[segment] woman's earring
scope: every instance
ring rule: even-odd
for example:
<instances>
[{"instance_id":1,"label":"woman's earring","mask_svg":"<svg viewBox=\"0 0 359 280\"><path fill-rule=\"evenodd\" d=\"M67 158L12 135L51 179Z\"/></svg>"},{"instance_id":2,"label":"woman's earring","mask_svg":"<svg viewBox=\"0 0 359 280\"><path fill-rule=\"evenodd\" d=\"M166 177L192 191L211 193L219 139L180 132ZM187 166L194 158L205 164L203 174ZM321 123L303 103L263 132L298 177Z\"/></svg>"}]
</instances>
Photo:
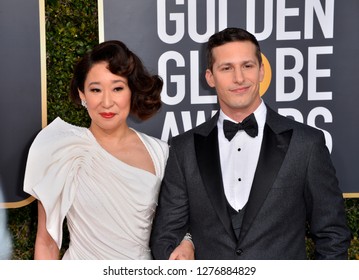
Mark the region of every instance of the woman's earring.
<instances>
[{"instance_id":1,"label":"woman's earring","mask_svg":"<svg viewBox=\"0 0 359 280\"><path fill-rule=\"evenodd\" d=\"M81 105L85 108L87 109L87 102L85 100L81 99Z\"/></svg>"}]
</instances>

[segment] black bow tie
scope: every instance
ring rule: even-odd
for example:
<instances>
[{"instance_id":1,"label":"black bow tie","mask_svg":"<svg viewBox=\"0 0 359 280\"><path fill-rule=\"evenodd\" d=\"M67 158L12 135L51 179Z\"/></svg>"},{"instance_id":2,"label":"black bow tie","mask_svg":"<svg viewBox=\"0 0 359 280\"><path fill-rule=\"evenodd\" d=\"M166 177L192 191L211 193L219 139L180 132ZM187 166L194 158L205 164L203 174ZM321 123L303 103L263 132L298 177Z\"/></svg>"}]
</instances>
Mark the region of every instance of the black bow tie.
<instances>
[{"instance_id":1,"label":"black bow tie","mask_svg":"<svg viewBox=\"0 0 359 280\"><path fill-rule=\"evenodd\" d=\"M235 123L228 120L224 120L223 123L223 128L225 137L230 141L231 141L238 131L239 130L244 130L248 135L252 137L256 137L258 134L258 125L255 118L254 114L252 113L240 123Z\"/></svg>"}]
</instances>

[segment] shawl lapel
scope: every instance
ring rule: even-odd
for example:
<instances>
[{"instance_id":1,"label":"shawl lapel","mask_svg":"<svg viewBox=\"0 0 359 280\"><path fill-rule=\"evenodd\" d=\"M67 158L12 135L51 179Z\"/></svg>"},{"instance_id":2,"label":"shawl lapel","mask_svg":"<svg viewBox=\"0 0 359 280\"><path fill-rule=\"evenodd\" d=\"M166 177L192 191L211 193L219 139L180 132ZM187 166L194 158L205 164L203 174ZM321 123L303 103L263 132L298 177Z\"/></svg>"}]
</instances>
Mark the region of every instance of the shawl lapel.
<instances>
[{"instance_id":1,"label":"shawl lapel","mask_svg":"<svg viewBox=\"0 0 359 280\"><path fill-rule=\"evenodd\" d=\"M201 133L194 133L194 140L197 162L202 180L205 188L212 203L212 205L229 235L235 240L236 240L233 230L230 218L228 213L226 199L223 187L218 142L218 130L217 128L218 112L210 121L204 130L203 128Z\"/></svg>"},{"instance_id":2,"label":"shawl lapel","mask_svg":"<svg viewBox=\"0 0 359 280\"><path fill-rule=\"evenodd\" d=\"M270 189L274 183L288 149L292 134L292 130L281 126L283 121L279 115L267 106L267 116L259 159L254 178L249 198L243 220L241 231L238 242L238 244L243 240L257 214L265 200Z\"/></svg>"}]
</instances>

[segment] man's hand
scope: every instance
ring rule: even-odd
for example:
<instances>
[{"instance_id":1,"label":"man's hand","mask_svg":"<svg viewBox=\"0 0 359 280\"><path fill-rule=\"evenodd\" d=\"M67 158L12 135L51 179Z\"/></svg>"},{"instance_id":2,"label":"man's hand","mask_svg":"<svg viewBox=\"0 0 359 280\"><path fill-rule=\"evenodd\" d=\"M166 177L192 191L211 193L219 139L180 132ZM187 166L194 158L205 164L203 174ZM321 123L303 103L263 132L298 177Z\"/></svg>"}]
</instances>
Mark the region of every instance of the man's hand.
<instances>
[{"instance_id":1,"label":"man's hand","mask_svg":"<svg viewBox=\"0 0 359 280\"><path fill-rule=\"evenodd\" d=\"M183 240L175 249L171 254L169 260L194 260L194 248L193 243L187 240Z\"/></svg>"}]
</instances>

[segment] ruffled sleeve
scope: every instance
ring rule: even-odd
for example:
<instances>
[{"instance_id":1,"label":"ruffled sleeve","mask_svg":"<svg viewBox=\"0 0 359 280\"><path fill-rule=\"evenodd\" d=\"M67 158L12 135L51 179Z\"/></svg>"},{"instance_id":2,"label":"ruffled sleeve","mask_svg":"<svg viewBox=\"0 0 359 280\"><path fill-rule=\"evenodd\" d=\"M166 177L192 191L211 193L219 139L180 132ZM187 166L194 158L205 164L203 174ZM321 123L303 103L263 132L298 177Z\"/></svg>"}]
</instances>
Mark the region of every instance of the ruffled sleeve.
<instances>
[{"instance_id":1,"label":"ruffled sleeve","mask_svg":"<svg viewBox=\"0 0 359 280\"><path fill-rule=\"evenodd\" d=\"M62 241L62 227L64 219L74 200L78 182L76 174L81 167L81 163L90 156L88 152L91 147L91 142L86 133L86 128L77 127L69 124L58 118L39 133L32 144L29 151L24 180L24 191L40 200L44 207L46 214L46 228L60 249Z\"/></svg>"}]
</instances>

